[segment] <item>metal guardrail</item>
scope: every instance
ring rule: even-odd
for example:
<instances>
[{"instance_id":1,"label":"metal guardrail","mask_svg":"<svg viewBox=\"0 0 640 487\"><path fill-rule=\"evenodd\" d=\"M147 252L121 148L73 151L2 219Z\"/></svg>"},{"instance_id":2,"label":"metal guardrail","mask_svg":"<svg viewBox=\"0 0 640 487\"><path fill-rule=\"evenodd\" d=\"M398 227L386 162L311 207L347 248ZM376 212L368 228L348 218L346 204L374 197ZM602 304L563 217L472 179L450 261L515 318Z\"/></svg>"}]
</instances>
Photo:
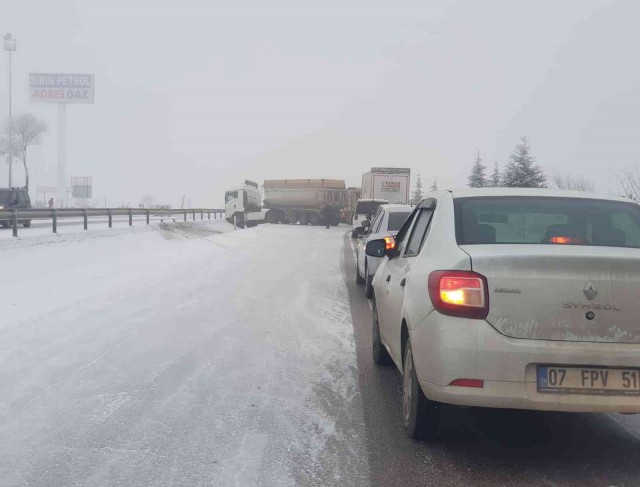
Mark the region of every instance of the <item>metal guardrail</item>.
<instances>
[{"instance_id":1,"label":"metal guardrail","mask_svg":"<svg viewBox=\"0 0 640 487\"><path fill-rule=\"evenodd\" d=\"M204 220L204 214L210 221L212 213L215 219L224 217L224 209L163 209L117 208L106 208L102 209L90 208L37 209L12 209L0 210L0 222L8 222L12 228L14 237L18 237L18 225L33 220L52 220L52 232L57 234L58 219L83 217L84 230L88 230L88 221L90 217L108 217L108 227L112 229L114 216L128 216L129 226L133 226L133 216L142 215L146 217L146 224L150 224L151 217L157 217L182 216L186 222L189 216L195 222L196 215L200 215L200 220Z\"/></svg>"}]
</instances>

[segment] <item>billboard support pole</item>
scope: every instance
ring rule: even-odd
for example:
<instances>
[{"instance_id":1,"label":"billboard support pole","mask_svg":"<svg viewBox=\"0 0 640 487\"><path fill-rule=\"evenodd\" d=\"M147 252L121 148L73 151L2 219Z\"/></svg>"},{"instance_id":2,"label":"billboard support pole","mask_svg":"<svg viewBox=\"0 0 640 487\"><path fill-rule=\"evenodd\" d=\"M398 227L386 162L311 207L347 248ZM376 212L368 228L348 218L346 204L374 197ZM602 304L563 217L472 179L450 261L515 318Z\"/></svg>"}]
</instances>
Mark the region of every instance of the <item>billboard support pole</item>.
<instances>
[{"instance_id":1,"label":"billboard support pole","mask_svg":"<svg viewBox=\"0 0 640 487\"><path fill-rule=\"evenodd\" d=\"M66 103L57 103L57 123L58 139L57 143L58 157L58 165L57 184L58 190L57 194L58 200L58 207L64 207L65 184L66 176Z\"/></svg>"}]
</instances>

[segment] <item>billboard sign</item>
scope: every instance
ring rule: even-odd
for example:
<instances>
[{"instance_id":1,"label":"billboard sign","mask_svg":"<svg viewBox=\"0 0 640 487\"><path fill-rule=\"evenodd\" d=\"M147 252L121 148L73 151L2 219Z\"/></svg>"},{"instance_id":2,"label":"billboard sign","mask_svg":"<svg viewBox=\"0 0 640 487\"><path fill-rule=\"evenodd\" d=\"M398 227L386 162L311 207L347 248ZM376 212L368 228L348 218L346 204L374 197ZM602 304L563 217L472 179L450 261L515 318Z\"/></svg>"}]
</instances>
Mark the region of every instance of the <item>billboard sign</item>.
<instances>
[{"instance_id":1,"label":"billboard sign","mask_svg":"<svg viewBox=\"0 0 640 487\"><path fill-rule=\"evenodd\" d=\"M31 73L29 77L30 93L31 101L37 103L81 103L90 104L94 103L94 76L91 74L71 74L49 73Z\"/></svg>"},{"instance_id":2,"label":"billboard sign","mask_svg":"<svg viewBox=\"0 0 640 487\"><path fill-rule=\"evenodd\" d=\"M87 199L92 197L92 177L71 177L72 195L73 198L82 199Z\"/></svg>"}]
</instances>

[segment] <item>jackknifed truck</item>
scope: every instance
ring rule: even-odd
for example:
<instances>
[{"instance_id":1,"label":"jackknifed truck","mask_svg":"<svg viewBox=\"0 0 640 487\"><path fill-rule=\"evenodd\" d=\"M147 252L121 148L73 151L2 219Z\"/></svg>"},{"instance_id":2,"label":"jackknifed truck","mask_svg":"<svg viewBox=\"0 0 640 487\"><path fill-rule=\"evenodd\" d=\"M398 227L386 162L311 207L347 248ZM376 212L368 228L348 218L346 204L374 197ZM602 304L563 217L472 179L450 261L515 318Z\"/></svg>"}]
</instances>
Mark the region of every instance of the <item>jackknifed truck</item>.
<instances>
[{"instance_id":1,"label":"jackknifed truck","mask_svg":"<svg viewBox=\"0 0 640 487\"><path fill-rule=\"evenodd\" d=\"M283 223L307 225L316 225L325 224L325 217L333 227L340 223L340 210L346 206L347 192L344 180L324 179L285 179L283 180L265 180L263 185L264 199L257 183L246 180L243 185L226 191L225 196L225 218L230 222L241 228L254 226L263 223Z\"/></svg>"}]
</instances>

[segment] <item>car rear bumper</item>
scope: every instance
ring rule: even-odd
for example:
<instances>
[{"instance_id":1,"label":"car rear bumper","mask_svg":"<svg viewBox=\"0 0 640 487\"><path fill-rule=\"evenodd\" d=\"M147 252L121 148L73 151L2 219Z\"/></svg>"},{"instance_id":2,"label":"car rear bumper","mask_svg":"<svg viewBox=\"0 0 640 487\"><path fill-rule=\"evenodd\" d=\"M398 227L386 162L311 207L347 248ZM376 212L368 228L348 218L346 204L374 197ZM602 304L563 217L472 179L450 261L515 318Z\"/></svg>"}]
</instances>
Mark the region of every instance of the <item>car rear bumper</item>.
<instances>
[{"instance_id":1,"label":"car rear bumper","mask_svg":"<svg viewBox=\"0 0 640 487\"><path fill-rule=\"evenodd\" d=\"M417 326L410 330L417 375L424 392L430 399L455 405L575 412L607 412L640 413L640 396L633 396L542 393L537 390L537 366L543 364L619 367L640 367L640 345L624 344L513 339L500 334L487 321L453 318L433 312ZM484 381L484 388L450 386L455 379L479 379Z\"/></svg>"}]
</instances>

